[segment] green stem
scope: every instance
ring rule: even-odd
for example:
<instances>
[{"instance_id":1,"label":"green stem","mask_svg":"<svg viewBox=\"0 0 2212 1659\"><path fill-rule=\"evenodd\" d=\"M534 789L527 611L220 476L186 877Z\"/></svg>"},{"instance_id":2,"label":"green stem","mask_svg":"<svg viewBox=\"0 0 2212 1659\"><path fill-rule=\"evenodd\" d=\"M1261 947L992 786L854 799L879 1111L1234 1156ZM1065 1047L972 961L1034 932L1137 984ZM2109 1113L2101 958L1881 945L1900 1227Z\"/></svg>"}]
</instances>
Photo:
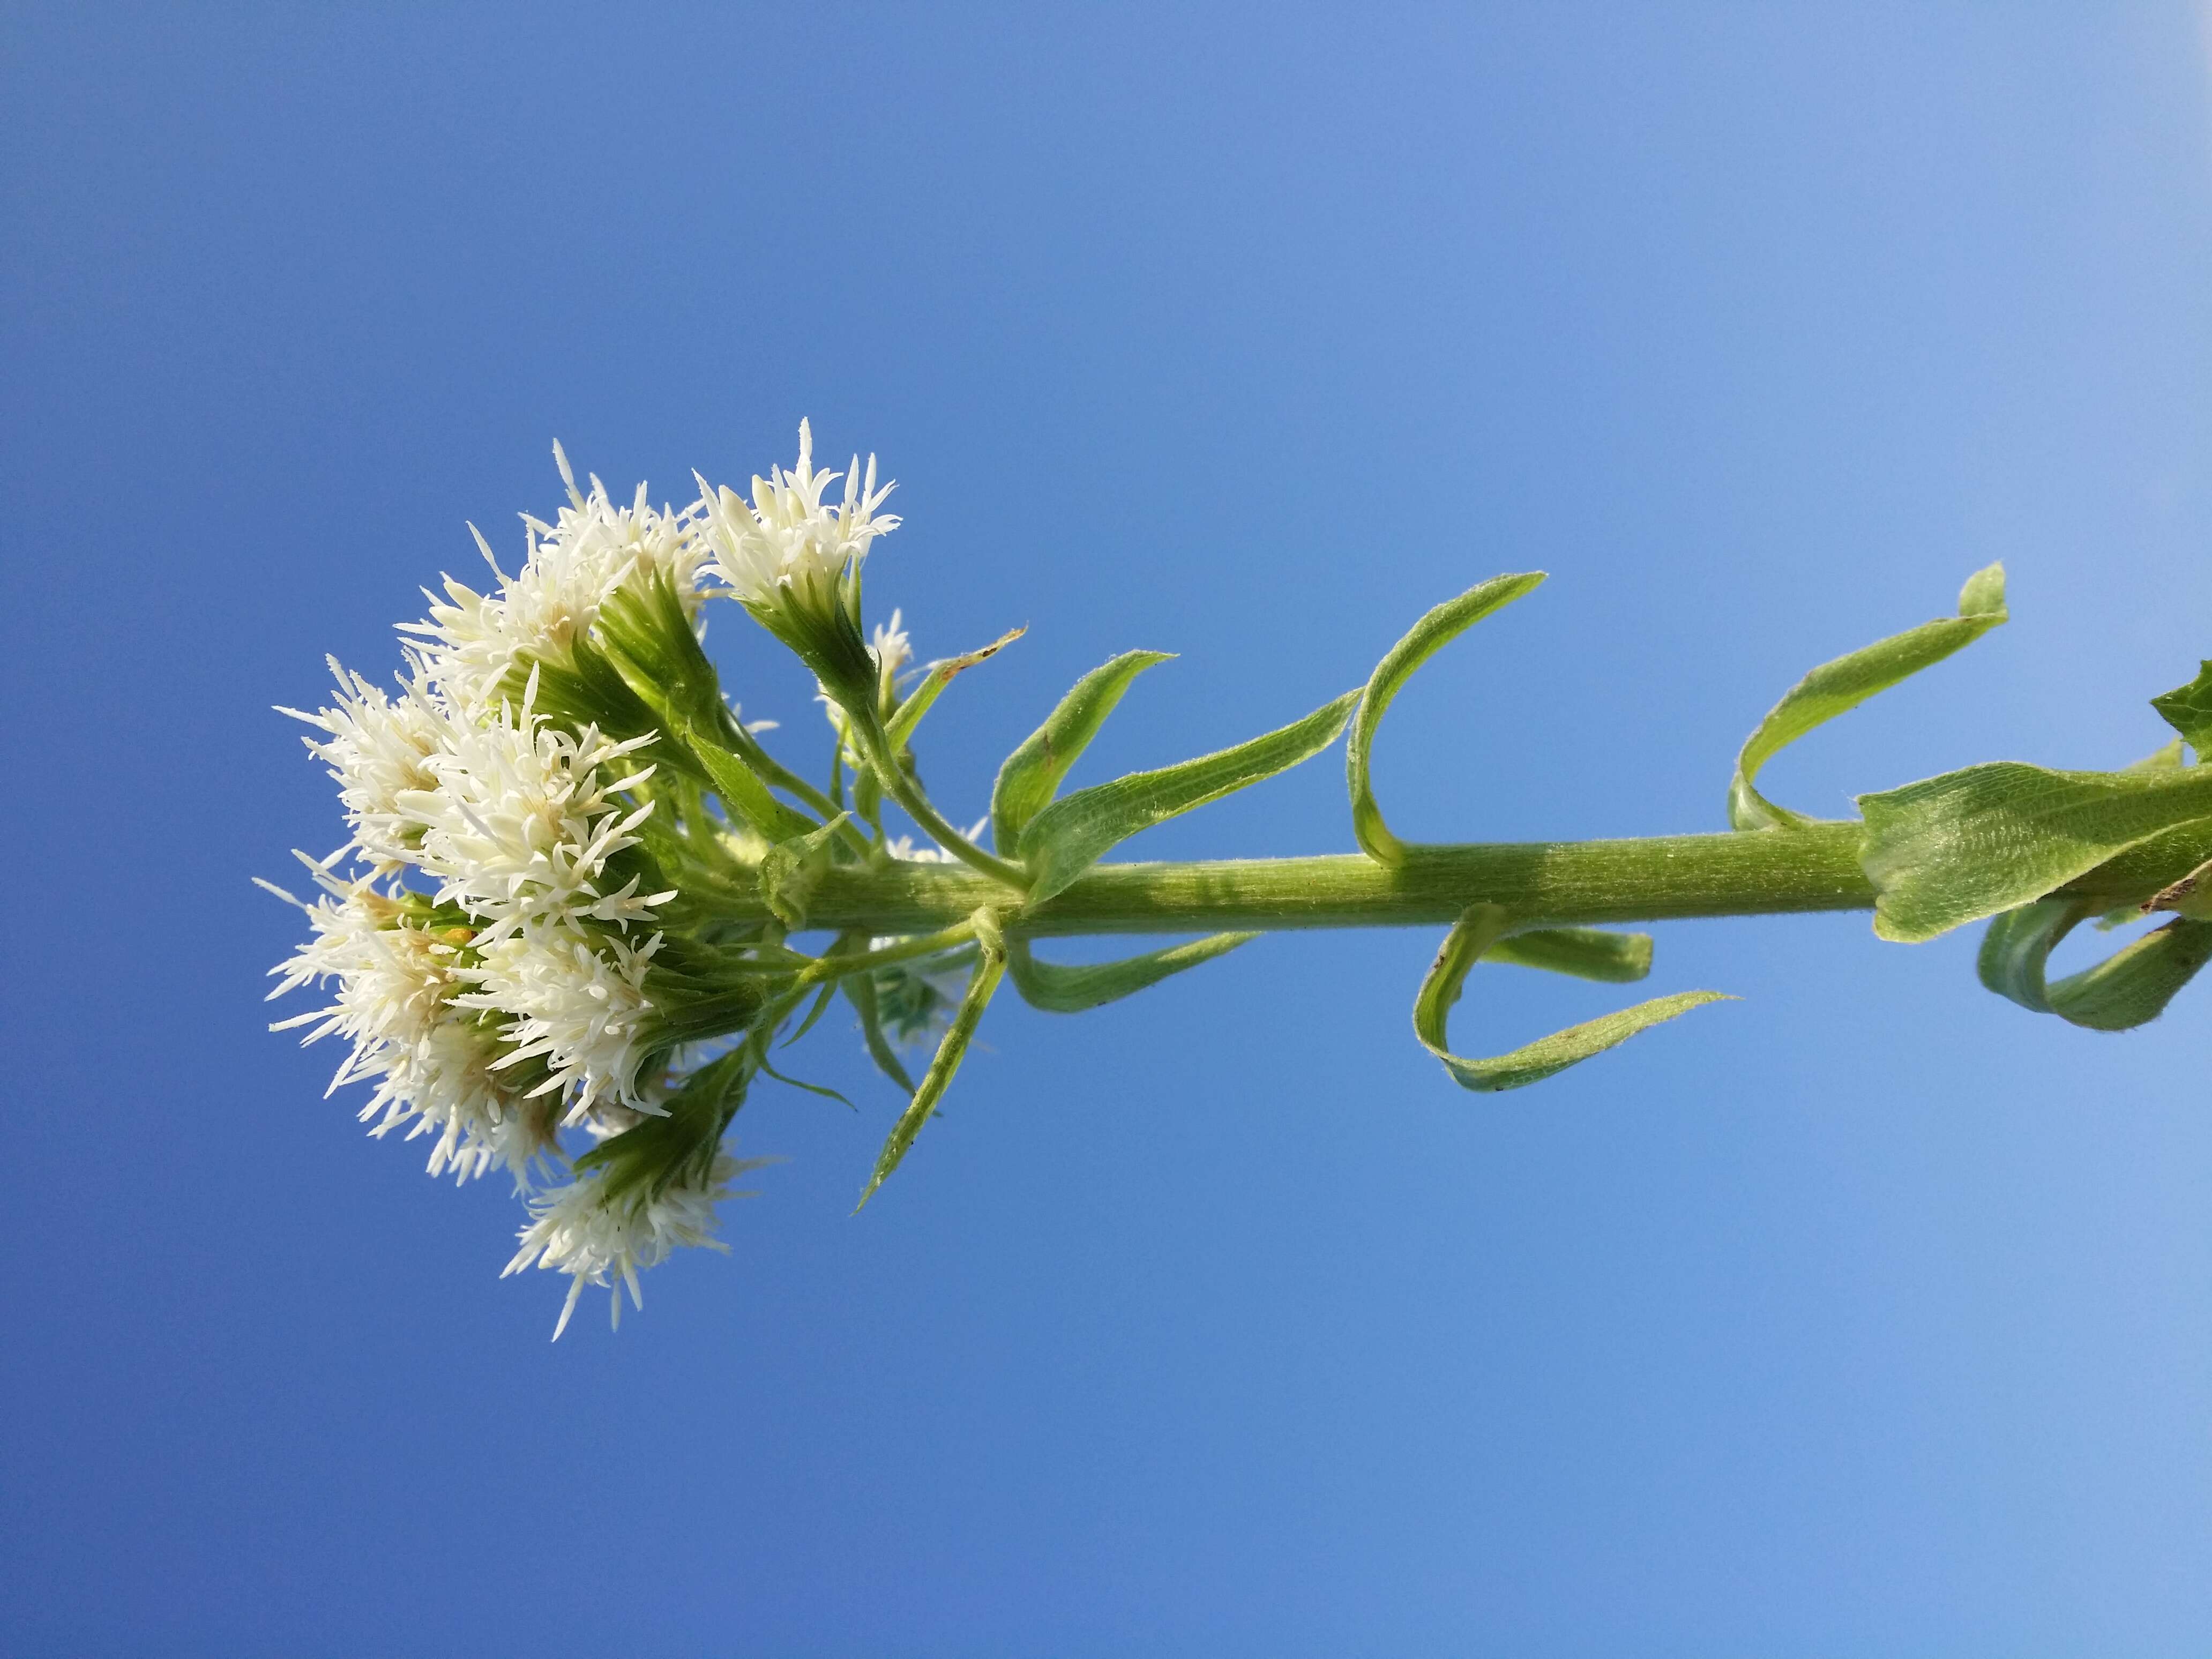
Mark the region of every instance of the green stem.
<instances>
[{"instance_id":1,"label":"green stem","mask_svg":"<svg viewBox=\"0 0 2212 1659\"><path fill-rule=\"evenodd\" d=\"M849 727L864 756L885 791L938 845L990 880L990 890L972 898L963 915L983 905L1005 903L1009 886L1018 893L1027 890L1030 873L1020 866L980 848L942 817L892 755L882 727L871 715L852 718Z\"/></svg>"},{"instance_id":2,"label":"green stem","mask_svg":"<svg viewBox=\"0 0 2212 1659\"><path fill-rule=\"evenodd\" d=\"M963 945L974 939L975 931L972 918L927 934L900 939L897 943L878 949L848 952L836 951L811 961L800 970L798 983L809 984L863 972L933 954Z\"/></svg>"},{"instance_id":3,"label":"green stem","mask_svg":"<svg viewBox=\"0 0 2212 1659\"><path fill-rule=\"evenodd\" d=\"M1701 917L1871 909L1876 895L1859 864L1862 825L1848 823L1754 832L1607 841L1414 847L1395 868L1357 854L1280 859L1098 865L1048 902L1010 913L1004 926L1016 936L1448 925L1478 901L1502 905L1528 926L1601 925ZM865 927L876 934L928 932L959 922L981 905L1007 902L1000 880L946 866L898 861L828 868L809 897L811 927ZM2061 890L2112 906L2134 901L2212 855L2212 823L2149 842Z\"/></svg>"}]
</instances>

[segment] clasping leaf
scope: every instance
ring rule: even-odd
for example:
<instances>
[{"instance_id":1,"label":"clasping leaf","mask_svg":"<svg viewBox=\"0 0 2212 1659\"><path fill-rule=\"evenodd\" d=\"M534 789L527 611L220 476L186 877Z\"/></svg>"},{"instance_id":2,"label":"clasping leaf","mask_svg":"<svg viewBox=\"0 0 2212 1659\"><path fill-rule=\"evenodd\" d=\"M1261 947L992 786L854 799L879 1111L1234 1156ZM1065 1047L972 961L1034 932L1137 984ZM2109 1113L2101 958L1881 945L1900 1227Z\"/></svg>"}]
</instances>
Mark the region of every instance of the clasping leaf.
<instances>
[{"instance_id":1,"label":"clasping leaf","mask_svg":"<svg viewBox=\"0 0 2212 1659\"><path fill-rule=\"evenodd\" d=\"M1863 864L1877 892L1875 931L1882 938L1905 942L1927 940L1956 927L2041 899L2129 849L2176 826L2212 816L2212 767L2110 773L2056 771L2017 763L1992 763L1857 799L1868 825Z\"/></svg>"},{"instance_id":2,"label":"clasping leaf","mask_svg":"<svg viewBox=\"0 0 2212 1659\"><path fill-rule=\"evenodd\" d=\"M1461 1085L1476 1091L1497 1092L1538 1083L1642 1031L1704 1004L1733 999L1709 991L1686 992L1643 1002L1626 1010L1569 1028L1496 1058L1470 1059L1449 1052L1446 1027L1449 1013L1460 997L1468 974L1476 962L1508 940L1515 927L1510 913L1496 904L1477 903L1465 911L1447 936L1417 995L1413 1019L1417 1036ZM1649 939L1643 940L1644 963L1648 965ZM1522 938L1532 941L1547 935L1529 933ZM1578 935L1592 930L1557 930Z\"/></svg>"},{"instance_id":3,"label":"clasping leaf","mask_svg":"<svg viewBox=\"0 0 2212 1659\"><path fill-rule=\"evenodd\" d=\"M1107 963L1070 966L1042 962L1033 957L1025 940L1017 938L1007 939L1009 975L1024 1000L1042 1011L1061 1013L1081 1012L1132 994L1175 974L1223 955L1261 936L1255 932L1224 933Z\"/></svg>"},{"instance_id":4,"label":"clasping leaf","mask_svg":"<svg viewBox=\"0 0 2212 1659\"><path fill-rule=\"evenodd\" d=\"M1156 770L1137 773L1078 792L1048 805L1029 822L1019 843L1020 854L1033 873L1031 902L1042 902L1064 890L1108 849L1139 831L1295 766L1326 748L1343 728L1360 696L1355 690L1297 721L1224 750Z\"/></svg>"},{"instance_id":5,"label":"clasping leaf","mask_svg":"<svg viewBox=\"0 0 2212 1659\"><path fill-rule=\"evenodd\" d=\"M1395 695L1418 668L1444 645L1485 617L1531 592L1547 578L1542 572L1498 576L1426 612L1380 662L1363 690L1347 743L1346 769L1355 836L1363 850L1378 861L1395 866L1404 861L1406 846L1389 830L1375 800L1370 781L1370 749L1379 722Z\"/></svg>"},{"instance_id":6,"label":"clasping leaf","mask_svg":"<svg viewBox=\"0 0 2212 1659\"><path fill-rule=\"evenodd\" d=\"M1054 799L1061 779L1092 739L1139 672L1170 659L1172 653L1133 650L1116 657L1082 678L1054 709L1042 725L1011 754L1002 766L994 784L991 806L994 845L1007 852L1016 849L1030 820Z\"/></svg>"},{"instance_id":7,"label":"clasping leaf","mask_svg":"<svg viewBox=\"0 0 2212 1659\"><path fill-rule=\"evenodd\" d=\"M2066 898L2047 898L2000 915L1992 921L1983 941L1977 967L1985 987L2034 1012L2052 1013L2079 1027L2112 1031L2130 1029L2158 1018L2175 994L2212 957L2212 923L2179 918L2148 933L2086 970L2046 983L2045 967L2052 949L2094 909L2091 904Z\"/></svg>"},{"instance_id":8,"label":"clasping leaf","mask_svg":"<svg viewBox=\"0 0 2212 1659\"><path fill-rule=\"evenodd\" d=\"M1775 805L1758 792L1753 782L1766 760L1796 738L1911 675L1951 655L2007 619L2002 564L1994 563L1970 577L1960 592L1958 617L1935 620L1814 668L1786 693L1742 746L1730 786L1728 807L1730 827L1740 830L1789 828L1815 821Z\"/></svg>"}]
</instances>

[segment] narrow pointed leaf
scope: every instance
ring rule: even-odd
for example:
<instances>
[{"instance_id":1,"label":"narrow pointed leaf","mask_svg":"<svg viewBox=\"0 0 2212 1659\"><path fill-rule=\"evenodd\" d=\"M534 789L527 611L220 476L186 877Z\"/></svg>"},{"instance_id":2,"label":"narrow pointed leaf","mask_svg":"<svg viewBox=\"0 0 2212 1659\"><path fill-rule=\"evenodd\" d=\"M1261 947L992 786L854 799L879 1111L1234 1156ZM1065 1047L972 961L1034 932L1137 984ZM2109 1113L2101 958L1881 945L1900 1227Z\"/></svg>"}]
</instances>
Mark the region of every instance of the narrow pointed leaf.
<instances>
[{"instance_id":1,"label":"narrow pointed leaf","mask_svg":"<svg viewBox=\"0 0 2212 1659\"><path fill-rule=\"evenodd\" d=\"M819 1020L833 998L836 988L835 981L827 981L821 986L809 1011L794 1030L780 1046L786 1048L793 1047L807 1034Z\"/></svg>"},{"instance_id":2,"label":"narrow pointed leaf","mask_svg":"<svg viewBox=\"0 0 2212 1659\"><path fill-rule=\"evenodd\" d=\"M945 688L960 673L993 656L1026 632L1025 627L1014 628L984 647L964 654L930 664L919 682L900 703L886 725L884 732L894 752L903 745Z\"/></svg>"},{"instance_id":3,"label":"narrow pointed leaf","mask_svg":"<svg viewBox=\"0 0 2212 1659\"><path fill-rule=\"evenodd\" d=\"M1485 617L1531 592L1546 579L1542 572L1498 575L1425 613L1379 663L1364 690L1347 744L1346 765L1355 836L1364 851L1382 863L1395 865L1403 861L1406 846L1389 830L1372 793L1370 751L1375 732L1391 701L1415 671L1440 648Z\"/></svg>"},{"instance_id":4,"label":"narrow pointed leaf","mask_svg":"<svg viewBox=\"0 0 2212 1659\"><path fill-rule=\"evenodd\" d=\"M857 1012L867 1050L878 1068L906 1094L912 1097L916 1085L883 1031L872 977L866 973L847 976L842 982L843 990Z\"/></svg>"},{"instance_id":5,"label":"narrow pointed leaf","mask_svg":"<svg viewBox=\"0 0 2212 1659\"><path fill-rule=\"evenodd\" d=\"M1648 976L1653 953L1652 939L1649 934L1613 933L1598 929L1569 928L1515 933L1496 942L1486 954L1489 961L1553 971L1589 980L1618 983L1635 982Z\"/></svg>"},{"instance_id":6,"label":"narrow pointed leaf","mask_svg":"<svg viewBox=\"0 0 2212 1659\"><path fill-rule=\"evenodd\" d=\"M2212 751L2212 659L2201 664L2199 673L2191 684L2152 699L2152 706L2193 748L2201 764Z\"/></svg>"},{"instance_id":7,"label":"narrow pointed leaf","mask_svg":"<svg viewBox=\"0 0 2212 1659\"><path fill-rule=\"evenodd\" d=\"M1131 775L1054 801L1030 822L1020 843L1022 855L1033 874L1030 901L1042 902L1065 889L1103 853L1132 835L1293 767L1324 750L1343 728L1361 694L1352 690L1302 720L1230 749L1163 769Z\"/></svg>"},{"instance_id":8,"label":"narrow pointed leaf","mask_svg":"<svg viewBox=\"0 0 2212 1659\"><path fill-rule=\"evenodd\" d=\"M1006 951L996 915L987 910L976 913L978 956L960 1006L911 1100L888 1137L855 1210L864 1206L901 1162L949 1086L1006 969Z\"/></svg>"},{"instance_id":9,"label":"narrow pointed leaf","mask_svg":"<svg viewBox=\"0 0 2212 1659\"><path fill-rule=\"evenodd\" d=\"M784 1074L763 1059L759 1062L760 1069L764 1074L791 1087L823 1097L833 1100L854 1110L858 1109L854 1103L841 1092L832 1087L811 1083Z\"/></svg>"},{"instance_id":10,"label":"narrow pointed leaf","mask_svg":"<svg viewBox=\"0 0 2212 1659\"><path fill-rule=\"evenodd\" d=\"M685 746L705 772L708 781L729 812L773 844L805 835L816 828L814 822L774 798L767 785L742 757L714 741L689 722L678 722L678 731Z\"/></svg>"},{"instance_id":11,"label":"narrow pointed leaf","mask_svg":"<svg viewBox=\"0 0 2212 1659\"><path fill-rule=\"evenodd\" d=\"M1221 933L1108 963L1068 966L1037 961L1023 939L1008 939L1008 973L1024 1000L1043 1012L1077 1013L1126 997L1175 974L1223 955L1261 936L1256 932Z\"/></svg>"},{"instance_id":12,"label":"narrow pointed leaf","mask_svg":"<svg viewBox=\"0 0 2212 1659\"><path fill-rule=\"evenodd\" d=\"M1930 622L1819 666L1804 677L1764 719L1741 750L1729 791L1728 811L1731 827L1739 830L1792 827L1816 821L1773 805L1757 791L1754 781L1765 763L1788 744L1908 677L1945 659L2007 620L2002 565L1994 563L1969 578L1960 596L1958 616Z\"/></svg>"},{"instance_id":13,"label":"narrow pointed leaf","mask_svg":"<svg viewBox=\"0 0 2212 1659\"><path fill-rule=\"evenodd\" d=\"M1463 914L1447 937L1417 996L1413 1022L1419 1039L1462 1085L1475 1091L1498 1092L1540 1082L1650 1028L1704 1004L1732 999L1714 992L1693 991L1652 1000L1613 1014L1570 1027L1501 1056L1469 1059L1449 1052L1446 1028L1449 1013L1459 999L1469 969L1510 933L1510 916L1496 905L1477 904Z\"/></svg>"},{"instance_id":14,"label":"narrow pointed leaf","mask_svg":"<svg viewBox=\"0 0 2212 1659\"><path fill-rule=\"evenodd\" d=\"M2178 825L2212 817L2212 766L2168 771L2101 773L2056 771L2016 763L1992 763L1858 799L1868 827L1863 864L1877 892L1875 931L1882 938L1905 942L1927 940L1956 927L2036 901L2126 850Z\"/></svg>"},{"instance_id":15,"label":"narrow pointed leaf","mask_svg":"<svg viewBox=\"0 0 2212 1659\"><path fill-rule=\"evenodd\" d=\"M2063 899L2046 899L1993 918L1983 943L1977 966L1984 986L2035 1012L2053 1013L2079 1027L2114 1031L2134 1028L2156 1018L2177 994L2212 957L2212 923L2180 918L2140 938L2091 968L2054 981L2045 981L2045 968L2051 951L2087 915L2087 907Z\"/></svg>"},{"instance_id":16,"label":"narrow pointed leaf","mask_svg":"<svg viewBox=\"0 0 2212 1659\"><path fill-rule=\"evenodd\" d=\"M1029 822L1052 800L1064 775L1087 746L1139 673L1171 658L1172 653L1133 650L1116 657L1078 680L1039 728L1006 758L995 781L991 804L994 844L1002 850L1016 848Z\"/></svg>"}]
</instances>

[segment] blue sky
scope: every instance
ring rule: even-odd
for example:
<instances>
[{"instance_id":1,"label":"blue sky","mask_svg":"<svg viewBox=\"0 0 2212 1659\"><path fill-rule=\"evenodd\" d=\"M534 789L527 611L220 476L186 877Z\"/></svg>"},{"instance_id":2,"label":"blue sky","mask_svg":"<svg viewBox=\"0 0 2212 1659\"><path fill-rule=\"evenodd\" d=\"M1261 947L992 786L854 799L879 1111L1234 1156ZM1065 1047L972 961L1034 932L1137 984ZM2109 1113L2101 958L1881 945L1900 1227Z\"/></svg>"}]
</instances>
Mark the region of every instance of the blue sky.
<instances>
[{"instance_id":1,"label":"blue sky","mask_svg":"<svg viewBox=\"0 0 2212 1659\"><path fill-rule=\"evenodd\" d=\"M2197 992L2149 1030L2105 1038L2031 1018L1974 985L1972 938L1885 946L1859 915L1663 927L1651 987L1741 994L1532 1091L1488 1100L1455 1089L1407 1030L1428 933L1283 938L1079 1019L996 1006L940 1122L864 1215L848 1212L896 1103L833 1020L800 1052L862 1109L764 1088L744 1113L745 1149L786 1155L707 1252L656 1272L642 1316L550 1344L551 1275L501 1282L515 1212L496 1180L456 1193L320 1095L335 1056L264 1033L261 974L291 945L295 919L247 884L340 838L328 786L270 705L316 700L326 652L381 677L422 585L558 502L551 439L621 493L765 470L809 415L826 451L879 453L908 522L871 566L871 604L902 606L925 656L1031 628L933 714L925 757L939 798L973 817L999 760L1079 672L1133 646L1182 653L1141 682L1085 763L1092 780L1248 736L1350 687L1425 607L1502 569L1548 568L1552 581L1423 672L1376 750L1394 824L1422 839L1567 837L1717 830L1735 744L1807 666L1948 609L1968 571L2006 561L2014 622L1773 764L1769 793L1806 811L1976 759L2112 766L2163 740L2144 700L2193 672L2212 599L2212 133L2201 21L2185 6L1147 9L11 8L5 23L4 459L15 508L0 663L21 774L5 1085L15 1267L0 1290L0 1647L25 1653L1648 1653L2196 1652L2212 1619L2212 1175ZM1152 857L1340 850L1352 843L1333 757L1146 836ZM1618 1006L1619 990L1481 969L1454 1029L1478 1053ZM732 692L815 746L806 685L731 612L712 636Z\"/></svg>"}]
</instances>

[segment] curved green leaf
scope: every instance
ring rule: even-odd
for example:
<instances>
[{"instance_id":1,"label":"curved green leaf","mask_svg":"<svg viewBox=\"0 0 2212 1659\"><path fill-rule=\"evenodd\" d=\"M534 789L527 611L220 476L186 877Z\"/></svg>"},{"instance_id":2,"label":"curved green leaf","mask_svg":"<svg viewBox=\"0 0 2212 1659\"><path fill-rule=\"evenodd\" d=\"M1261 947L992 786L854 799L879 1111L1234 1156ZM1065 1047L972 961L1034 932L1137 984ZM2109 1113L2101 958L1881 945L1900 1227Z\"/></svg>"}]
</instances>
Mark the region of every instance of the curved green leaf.
<instances>
[{"instance_id":1,"label":"curved green leaf","mask_svg":"<svg viewBox=\"0 0 2212 1659\"><path fill-rule=\"evenodd\" d=\"M728 811L773 844L807 835L817 828L812 821L775 799L744 759L702 734L697 727L677 716L674 721L676 732Z\"/></svg>"},{"instance_id":2,"label":"curved green leaf","mask_svg":"<svg viewBox=\"0 0 2212 1659\"><path fill-rule=\"evenodd\" d=\"M2056 771L2017 763L1992 763L1857 799L1868 827L1862 864L1877 891L1875 931L1881 938L1905 942L1928 940L1959 926L2039 900L2130 848L2178 825L2212 817L2212 766L2165 771L2101 773Z\"/></svg>"},{"instance_id":3,"label":"curved green leaf","mask_svg":"<svg viewBox=\"0 0 2212 1659\"><path fill-rule=\"evenodd\" d=\"M1693 991L1652 1000L1613 1014L1570 1027L1504 1055L1478 1060L1460 1056L1449 1051L1446 1028L1449 1013L1459 999L1469 969L1510 934L1510 915L1497 905L1479 903L1468 908L1449 933L1417 996L1413 1016L1417 1036L1461 1085L1476 1091L1498 1092L1538 1083L1644 1030L1704 1004L1732 999L1710 991Z\"/></svg>"},{"instance_id":4,"label":"curved green leaf","mask_svg":"<svg viewBox=\"0 0 2212 1659\"><path fill-rule=\"evenodd\" d=\"M885 726L885 736L895 752L903 745L945 688L960 673L989 658L1026 633L1025 626L1011 629L989 644L963 654L929 664L920 681L897 706Z\"/></svg>"},{"instance_id":5,"label":"curved green leaf","mask_svg":"<svg viewBox=\"0 0 2212 1659\"><path fill-rule=\"evenodd\" d=\"M2212 957L2212 923L2180 918L2131 942L2099 964L2055 981L2045 982L2046 961L2053 949L2091 912L2091 906L2053 897L1994 917L1984 939L1978 961L1978 975L1985 987L2034 1012L2052 1013L2079 1027L2112 1031L2130 1029L2156 1018L2176 994Z\"/></svg>"},{"instance_id":6,"label":"curved green leaf","mask_svg":"<svg viewBox=\"0 0 2212 1659\"><path fill-rule=\"evenodd\" d=\"M1499 575L1429 611L1380 661L1364 690L1347 742L1346 769L1355 836L1363 850L1379 861L1395 866L1403 861L1407 848L1389 829L1372 793L1370 756L1374 735L1389 705L1413 672L1441 647L1485 617L1531 592L1546 579L1544 572Z\"/></svg>"},{"instance_id":7,"label":"curved green leaf","mask_svg":"<svg viewBox=\"0 0 2212 1659\"><path fill-rule=\"evenodd\" d=\"M1486 953L1489 961L1547 970L1597 981L1623 983L1639 981L1649 975L1653 951L1651 936L1580 927L1531 931L1510 934L1493 944Z\"/></svg>"},{"instance_id":8,"label":"curved green leaf","mask_svg":"<svg viewBox=\"0 0 2212 1659\"><path fill-rule=\"evenodd\" d=\"M856 1011L868 1052L876 1064L904 1093L912 1096L916 1086L884 1032L872 975L864 973L849 975L842 981L842 988Z\"/></svg>"},{"instance_id":9,"label":"curved green leaf","mask_svg":"<svg viewBox=\"0 0 2212 1659\"><path fill-rule=\"evenodd\" d=\"M1030 901L1042 902L1065 889L1105 851L1137 832L1290 769L1324 750L1342 730L1361 694L1355 690L1297 721L1234 747L1160 769L1134 774L1078 792L1050 804L1030 820L1020 841L1021 855L1033 873Z\"/></svg>"},{"instance_id":10,"label":"curved green leaf","mask_svg":"<svg viewBox=\"0 0 2212 1659\"><path fill-rule=\"evenodd\" d=\"M1792 827L1815 821L1775 805L1758 792L1753 782L1764 764L1788 744L1905 678L1953 654L2007 619L2002 565L1994 563L1969 578L1960 595L1958 617L1935 620L1814 668L1786 693L1742 746L1730 786L1728 806L1730 826L1738 830Z\"/></svg>"},{"instance_id":11,"label":"curved green leaf","mask_svg":"<svg viewBox=\"0 0 2212 1659\"><path fill-rule=\"evenodd\" d=\"M978 955L962 1002L920 1085L887 1139L855 1210L864 1206L902 1159L951 1081L1005 969L1006 952L997 915L985 908L975 914Z\"/></svg>"},{"instance_id":12,"label":"curved green leaf","mask_svg":"<svg viewBox=\"0 0 2212 1659\"><path fill-rule=\"evenodd\" d=\"M1220 933L1108 963L1069 966L1042 962L1034 957L1025 939L1007 939L1009 975L1024 1000L1042 1011L1060 1013L1078 1013L1130 995L1176 973L1210 961L1261 936L1255 932Z\"/></svg>"},{"instance_id":13,"label":"curved green leaf","mask_svg":"<svg viewBox=\"0 0 2212 1659\"><path fill-rule=\"evenodd\" d=\"M1005 853L1017 848L1028 823L1053 799L1063 776L1090 743L1139 672L1170 659L1173 653L1131 650L1079 678L1036 732L1011 753L999 772L993 792L991 812L994 845Z\"/></svg>"}]
</instances>

